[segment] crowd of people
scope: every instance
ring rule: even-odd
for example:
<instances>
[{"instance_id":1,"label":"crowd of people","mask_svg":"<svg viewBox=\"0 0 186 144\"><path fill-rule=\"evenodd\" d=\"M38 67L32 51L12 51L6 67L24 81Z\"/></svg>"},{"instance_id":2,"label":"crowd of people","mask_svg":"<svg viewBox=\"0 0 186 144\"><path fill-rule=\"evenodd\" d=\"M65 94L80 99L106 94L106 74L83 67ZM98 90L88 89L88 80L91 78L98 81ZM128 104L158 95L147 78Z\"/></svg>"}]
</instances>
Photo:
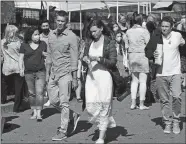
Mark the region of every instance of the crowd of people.
<instances>
[{"instance_id":1,"label":"crowd of people","mask_svg":"<svg viewBox=\"0 0 186 144\"><path fill-rule=\"evenodd\" d=\"M71 133L75 131L78 122L81 114L72 109L69 104L71 95L74 89L78 103L82 103L88 114L89 122L95 123L99 129L99 137L96 143L103 143L106 136L107 127L112 128L117 125L112 114L112 108L114 97L119 101L121 101L131 94L131 110L139 109L144 111L149 109L149 103L155 102L156 98L159 97L161 106L162 118L165 124L164 133L171 133L171 131L176 134L180 134L180 129L179 125L181 112L181 94L184 87L186 68L186 47L185 43L186 35L186 29L185 16L178 24L169 16L164 16L160 22L154 15L147 16L135 13L129 22L125 15L119 14L119 22L111 21L107 25L98 17L91 19L87 27L86 35L83 40L73 33L68 24L68 14L64 11L58 11L55 18L57 27L55 30L50 29L50 24L48 20L42 20L40 27L30 27L24 32L20 30L14 25L7 25L3 39L1 41L1 52L2 78L1 87L2 85L1 103L5 103L7 95L7 86L8 78L13 78L15 82L15 95L14 112L21 112L27 109L23 101L24 97L28 97L30 108L34 111L30 119L42 122L42 111L43 107L54 106L61 114L61 121L60 126L52 140L59 141L67 138L69 134L67 130L70 125L74 126ZM151 81L156 79L156 91L157 96L150 95L150 90ZM44 104L44 97L48 97L48 101ZM138 94L139 90L139 105L137 100ZM170 101L170 97L173 97L173 101ZM84 88L84 97L82 92ZM146 100L151 97L150 101Z\"/></svg>"}]
</instances>

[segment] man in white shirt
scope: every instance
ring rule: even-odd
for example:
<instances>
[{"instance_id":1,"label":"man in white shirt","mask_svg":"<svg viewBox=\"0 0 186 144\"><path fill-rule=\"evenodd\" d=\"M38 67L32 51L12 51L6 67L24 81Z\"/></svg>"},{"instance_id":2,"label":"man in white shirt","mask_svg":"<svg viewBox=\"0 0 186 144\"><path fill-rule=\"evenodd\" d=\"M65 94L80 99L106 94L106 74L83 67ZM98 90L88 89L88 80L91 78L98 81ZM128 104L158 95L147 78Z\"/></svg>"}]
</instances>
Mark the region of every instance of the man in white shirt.
<instances>
[{"instance_id":1,"label":"man in white shirt","mask_svg":"<svg viewBox=\"0 0 186 144\"><path fill-rule=\"evenodd\" d=\"M171 17L167 16L162 19L161 23L161 27L163 43L163 60L161 66L158 67L156 77L157 75L156 83L157 81L157 94L159 95L160 99L161 109L165 126L164 133L171 133L172 127L173 125L173 133L178 134L180 133L180 129L179 124L180 120L181 108L181 78L181 69L180 58L179 45L184 45L185 42L180 33L172 31L173 24L173 20ZM156 58L158 57L158 53L156 50L154 53L154 57ZM172 108L170 107L172 104Z\"/></svg>"}]
</instances>

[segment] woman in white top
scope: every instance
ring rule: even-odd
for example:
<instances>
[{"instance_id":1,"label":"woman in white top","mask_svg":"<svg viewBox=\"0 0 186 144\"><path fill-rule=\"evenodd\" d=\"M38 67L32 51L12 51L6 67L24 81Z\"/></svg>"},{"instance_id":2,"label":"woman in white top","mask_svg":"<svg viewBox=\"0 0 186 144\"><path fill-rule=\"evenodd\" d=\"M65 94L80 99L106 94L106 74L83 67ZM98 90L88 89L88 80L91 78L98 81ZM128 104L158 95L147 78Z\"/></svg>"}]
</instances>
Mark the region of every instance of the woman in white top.
<instances>
[{"instance_id":1,"label":"woman in white top","mask_svg":"<svg viewBox=\"0 0 186 144\"><path fill-rule=\"evenodd\" d=\"M117 126L112 116L112 106L113 86L113 82L112 77L110 71L111 71L116 68L117 55L114 41L109 39L105 34L105 27L102 21L100 20L92 20L89 25L88 30L90 30L92 40L91 41L86 47L85 49L83 61L88 65L88 73L86 78L85 91L86 104L86 108L90 117L90 121L92 122L96 122L98 127L100 131L99 136L99 138L96 143L104 143L105 133L107 129L107 127L113 127Z\"/></svg>"}]
</instances>

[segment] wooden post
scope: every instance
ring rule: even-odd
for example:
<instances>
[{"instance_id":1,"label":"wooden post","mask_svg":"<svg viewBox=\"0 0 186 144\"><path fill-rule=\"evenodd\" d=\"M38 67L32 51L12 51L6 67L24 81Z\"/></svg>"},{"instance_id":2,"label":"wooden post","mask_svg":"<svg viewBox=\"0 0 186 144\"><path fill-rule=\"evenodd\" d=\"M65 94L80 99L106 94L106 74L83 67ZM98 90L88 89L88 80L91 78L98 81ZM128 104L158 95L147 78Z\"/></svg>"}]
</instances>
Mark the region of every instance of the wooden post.
<instances>
[{"instance_id":1,"label":"wooden post","mask_svg":"<svg viewBox=\"0 0 186 144\"><path fill-rule=\"evenodd\" d=\"M47 20L49 20L49 4L47 4Z\"/></svg>"},{"instance_id":2,"label":"wooden post","mask_svg":"<svg viewBox=\"0 0 186 144\"><path fill-rule=\"evenodd\" d=\"M163 17L163 13L161 13L161 21Z\"/></svg>"},{"instance_id":3,"label":"wooden post","mask_svg":"<svg viewBox=\"0 0 186 144\"><path fill-rule=\"evenodd\" d=\"M149 11L151 15L151 0L149 3Z\"/></svg>"},{"instance_id":4,"label":"wooden post","mask_svg":"<svg viewBox=\"0 0 186 144\"><path fill-rule=\"evenodd\" d=\"M146 5L146 15L148 15L148 2Z\"/></svg>"},{"instance_id":5,"label":"wooden post","mask_svg":"<svg viewBox=\"0 0 186 144\"><path fill-rule=\"evenodd\" d=\"M117 1L117 15L116 13L117 17L117 22L118 24L118 19L119 11L118 0Z\"/></svg>"},{"instance_id":6,"label":"wooden post","mask_svg":"<svg viewBox=\"0 0 186 144\"><path fill-rule=\"evenodd\" d=\"M81 4L81 0L80 2L80 39L82 39L82 17Z\"/></svg>"},{"instance_id":7,"label":"wooden post","mask_svg":"<svg viewBox=\"0 0 186 144\"><path fill-rule=\"evenodd\" d=\"M69 10L69 22L71 22L71 12Z\"/></svg>"},{"instance_id":8,"label":"wooden post","mask_svg":"<svg viewBox=\"0 0 186 144\"><path fill-rule=\"evenodd\" d=\"M140 12L140 2L138 0L138 15Z\"/></svg>"},{"instance_id":9,"label":"wooden post","mask_svg":"<svg viewBox=\"0 0 186 144\"><path fill-rule=\"evenodd\" d=\"M143 3L143 14L145 14L145 5Z\"/></svg>"}]
</instances>

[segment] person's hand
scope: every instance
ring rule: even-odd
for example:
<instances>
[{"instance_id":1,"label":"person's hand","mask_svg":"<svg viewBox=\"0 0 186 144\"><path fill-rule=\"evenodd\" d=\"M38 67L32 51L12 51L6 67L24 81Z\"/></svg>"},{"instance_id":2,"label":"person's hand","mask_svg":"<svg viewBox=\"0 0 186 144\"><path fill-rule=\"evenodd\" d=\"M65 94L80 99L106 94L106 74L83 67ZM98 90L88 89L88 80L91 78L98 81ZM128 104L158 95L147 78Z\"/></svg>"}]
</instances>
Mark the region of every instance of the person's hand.
<instances>
[{"instance_id":1,"label":"person's hand","mask_svg":"<svg viewBox=\"0 0 186 144\"><path fill-rule=\"evenodd\" d=\"M43 56L47 57L48 53L43 51L42 54Z\"/></svg>"},{"instance_id":2,"label":"person's hand","mask_svg":"<svg viewBox=\"0 0 186 144\"><path fill-rule=\"evenodd\" d=\"M90 61L100 61L100 58L99 57L91 56L90 57Z\"/></svg>"},{"instance_id":3,"label":"person's hand","mask_svg":"<svg viewBox=\"0 0 186 144\"><path fill-rule=\"evenodd\" d=\"M185 44L185 40L182 38L181 37L180 46L183 46Z\"/></svg>"},{"instance_id":4,"label":"person's hand","mask_svg":"<svg viewBox=\"0 0 186 144\"><path fill-rule=\"evenodd\" d=\"M24 69L20 69L20 76L23 77L24 77Z\"/></svg>"},{"instance_id":5,"label":"person's hand","mask_svg":"<svg viewBox=\"0 0 186 144\"><path fill-rule=\"evenodd\" d=\"M72 82L72 87L75 91L78 87L78 83L77 79L74 79L73 77Z\"/></svg>"},{"instance_id":6,"label":"person's hand","mask_svg":"<svg viewBox=\"0 0 186 144\"><path fill-rule=\"evenodd\" d=\"M88 65L90 63L90 59L86 56L84 58L83 56L83 61L87 63Z\"/></svg>"},{"instance_id":7,"label":"person's hand","mask_svg":"<svg viewBox=\"0 0 186 144\"><path fill-rule=\"evenodd\" d=\"M154 54L154 58L157 59L159 55L159 53L155 50Z\"/></svg>"}]
</instances>

